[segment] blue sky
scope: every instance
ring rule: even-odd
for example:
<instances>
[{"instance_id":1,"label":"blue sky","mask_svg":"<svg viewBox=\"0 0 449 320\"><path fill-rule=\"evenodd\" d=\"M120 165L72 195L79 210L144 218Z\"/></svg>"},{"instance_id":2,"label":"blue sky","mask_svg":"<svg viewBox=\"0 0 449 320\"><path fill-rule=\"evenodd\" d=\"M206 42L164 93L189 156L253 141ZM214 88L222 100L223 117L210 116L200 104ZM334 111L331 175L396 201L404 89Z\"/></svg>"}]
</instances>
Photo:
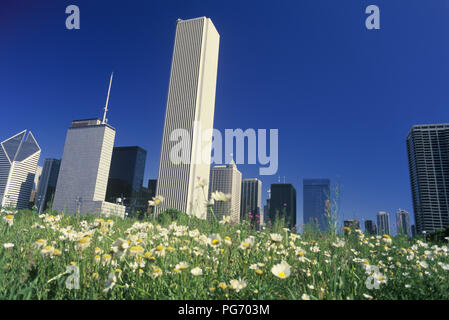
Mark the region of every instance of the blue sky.
<instances>
[{"instance_id":1,"label":"blue sky","mask_svg":"<svg viewBox=\"0 0 449 320\"><path fill-rule=\"evenodd\" d=\"M444 0L396 0L220 1L58 1L41 1L7 0L0 3L0 107L3 115L0 121L0 140L5 139L26 128L32 130L42 148L41 165L45 157L61 158L67 129L73 119L102 117L110 72L115 71L110 101L109 123L117 129L116 146L139 145L148 151L146 178L156 178L157 174L176 20L205 16L211 18L221 36L214 124L218 130L241 128L279 129L279 170L276 176L261 176L264 192L281 177L295 186L298 194L298 220L302 221L302 178L330 178L333 183L340 182L342 218L375 218L376 211L387 210L393 223L398 207L413 213L405 141L409 128L414 124L447 122L449 111L449 42L449 2ZM379 5L381 13L381 30L369 31L365 28L365 8L371 4ZM71 4L79 5L81 15L81 30L65 29L65 7ZM244 177L257 177L259 167L255 165L239 166Z\"/></svg>"}]
</instances>

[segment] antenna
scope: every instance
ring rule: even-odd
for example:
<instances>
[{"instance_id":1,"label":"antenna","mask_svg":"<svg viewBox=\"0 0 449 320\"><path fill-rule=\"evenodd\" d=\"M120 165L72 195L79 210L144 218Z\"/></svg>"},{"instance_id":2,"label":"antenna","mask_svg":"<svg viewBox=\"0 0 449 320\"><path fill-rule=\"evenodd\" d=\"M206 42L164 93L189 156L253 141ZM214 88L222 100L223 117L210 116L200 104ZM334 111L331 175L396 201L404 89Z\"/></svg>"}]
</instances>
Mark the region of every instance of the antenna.
<instances>
[{"instance_id":1,"label":"antenna","mask_svg":"<svg viewBox=\"0 0 449 320\"><path fill-rule=\"evenodd\" d=\"M108 109L108 103L110 94L111 84L112 84L113 72L111 74L109 85L107 97L106 102L104 109L104 113L103 117L102 124L105 124L106 122L106 116Z\"/></svg>"}]
</instances>

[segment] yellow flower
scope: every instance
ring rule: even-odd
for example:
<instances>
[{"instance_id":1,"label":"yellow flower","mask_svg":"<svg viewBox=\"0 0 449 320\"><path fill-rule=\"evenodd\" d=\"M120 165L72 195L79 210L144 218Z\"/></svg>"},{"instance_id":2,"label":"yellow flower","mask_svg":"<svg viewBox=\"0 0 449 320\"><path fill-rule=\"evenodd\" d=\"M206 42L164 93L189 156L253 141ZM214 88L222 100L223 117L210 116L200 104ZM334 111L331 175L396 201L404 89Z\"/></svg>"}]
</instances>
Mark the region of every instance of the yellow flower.
<instances>
[{"instance_id":1,"label":"yellow flower","mask_svg":"<svg viewBox=\"0 0 449 320\"><path fill-rule=\"evenodd\" d=\"M98 279L99 278L99 274L96 272L95 271L92 275L93 280L94 279Z\"/></svg>"},{"instance_id":2,"label":"yellow flower","mask_svg":"<svg viewBox=\"0 0 449 320\"><path fill-rule=\"evenodd\" d=\"M259 269L258 268L255 272L259 275L263 274L263 271Z\"/></svg>"},{"instance_id":3,"label":"yellow flower","mask_svg":"<svg viewBox=\"0 0 449 320\"><path fill-rule=\"evenodd\" d=\"M138 245L134 246L133 246L129 248L129 252L131 256L139 256L143 254L144 250L144 248L142 246Z\"/></svg>"},{"instance_id":4,"label":"yellow flower","mask_svg":"<svg viewBox=\"0 0 449 320\"><path fill-rule=\"evenodd\" d=\"M156 250L158 251L162 251L164 248L165 247L161 245L157 245L159 246L156 246Z\"/></svg>"},{"instance_id":5,"label":"yellow flower","mask_svg":"<svg viewBox=\"0 0 449 320\"><path fill-rule=\"evenodd\" d=\"M224 282L220 282L218 285L218 287L224 290L228 287L227 286Z\"/></svg>"}]
</instances>

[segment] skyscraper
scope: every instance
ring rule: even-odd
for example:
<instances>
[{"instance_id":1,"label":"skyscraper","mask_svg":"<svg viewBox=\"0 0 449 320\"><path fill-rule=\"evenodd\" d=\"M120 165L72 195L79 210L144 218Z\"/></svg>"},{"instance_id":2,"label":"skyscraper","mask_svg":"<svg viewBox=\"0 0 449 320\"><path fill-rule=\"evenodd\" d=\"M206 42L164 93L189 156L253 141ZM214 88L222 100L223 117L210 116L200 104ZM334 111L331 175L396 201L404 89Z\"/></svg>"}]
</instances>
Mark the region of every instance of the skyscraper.
<instances>
[{"instance_id":1,"label":"skyscraper","mask_svg":"<svg viewBox=\"0 0 449 320\"><path fill-rule=\"evenodd\" d=\"M113 150L110 169L106 195L106 200L110 202L115 202L117 198L122 198L127 206L132 206L136 199L134 199L140 191L143 185L143 181L145 166L147 151L137 146L131 146L129 147L114 147Z\"/></svg>"},{"instance_id":2,"label":"skyscraper","mask_svg":"<svg viewBox=\"0 0 449 320\"><path fill-rule=\"evenodd\" d=\"M379 235L385 234L390 235L390 228L389 215L387 212L383 211L379 211L377 214L377 218L378 232Z\"/></svg>"},{"instance_id":3,"label":"skyscraper","mask_svg":"<svg viewBox=\"0 0 449 320\"><path fill-rule=\"evenodd\" d=\"M61 165L54 199L53 208L58 211L63 211L68 215L100 212L106 215L114 215L123 216L125 211L125 207L111 203L105 201L106 191L115 135L115 129L108 124L102 122L98 119L74 120L67 133Z\"/></svg>"},{"instance_id":4,"label":"skyscraper","mask_svg":"<svg viewBox=\"0 0 449 320\"><path fill-rule=\"evenodd\" d=\"M396 216L397 226L397 231L398 235L405 235L409 237L411 237L412 236L411 231L410 216L408 212L404 210L400 209L397 212Z\"/></svg>"},{"instance_id":5,"label":"skyscraper","mask_svg":"<svg viewBox=\"0 0 449 320\"><path fill-rule=\"evenodd\" d=\"M43 168L41 166L37 166L34 178L33 187L30 195L29 204L30 209L35 203L36 194L38 189Z\"/></svg>"},{"instance_id":6,"label":"skyscraper","mask_svg":"<svg viewBox=\"0 0 449 320\"><path fill-rule=\"evenodd\" d=\"M215 201L213 208L214 213L219 220L224 216L231 215L231 221L238 223L240 220L241 196L242 176L241 172L237 168L233 160L231 163L227 165L213 167L211 171L209 195L216 191L222 192L226 194L231 194L231 198L230 201L224 202Z\"/></svg>"},{"instance_id":7,"label":"skyscraper","mask_svg":"<svg viewBox=\"0 0 449 320\"><path fill-rule=\"evenodd\" d=\"M255 178L248 178L242 180L241 195L241 202L240 215L241 219L248 219L251 213L251 220L259 225L263 224L262 196L262 183L259 179Z\"/></svg>"},{"instance_id":8,"label":"skyscraper","mask_svg":"<svg viewBox=\"0 0 449 320\"><path fill-rule=\"evenodd\" d=\"M277 219L284 218L287 225L289 228L296 227L296 191L292 184L271 184L271 196L269 208L269 218L272 224Z\"/></svg>"},{"instance_id":9,"label":"skyscraper","mask_svg":"<svg viewBox=\"0 0 449 320\"><path fill-rule=\"evenodd\" d=\"M328 228L328 222L326 218L326 201L330 199L330 179L303 179L303 223L306 224L314 223L319 227L321 231L326 231Z\"/></svg>"},{"instance_id":10,"label":"skyscraper","mask_svg":"<svg viewBox=\"0 0 449 320\"><path fill-rule=\"evenodd\" d=\"M407 137L407 147L414 213L417 233L422 234L424 230L428 233L449 226L449 124L435 124L431 125L416 125L412 127Z\"/></svg>"},{"instance_id":11,"label":"skyscraper","mask_svg":"<svg viewBox=\"0 0 449 320\"><path fill-rule=\"evenodd\" d=\"M198 185L205 183L205 189L207 193L209 185L212 134L215 102L215 95L218 60L218 53L220 36L209 18L202 17L189 20L178 19L174 47L164 127L157 185L157 195L165 196L165 200L160 207L156 207L156 213L171 208L195 215L200 218L206 218L206 200L202 188Z\"/></svg>"},{"instance_id":12,"label":"skyscraper","mask_svg":"<svg viewBox=\"0 0 449 320\"><path fill-rule=\"evenodd\" d=\"M365 220L365 233L370 234L368 235L373 235L377 234L377 230L376 225L373 220Z\"/></svg>"},{"instance_id":13,"label":"skyscraper","mask_svg":"<svg viewBox=\"0 0 449 320\"><path fill-rule=\"evenodd\" d=\"M0 143L0 205L3 207L14 207L18 209L23 209L28 207L38 161L40 156L41 150L30 130L27 136L25 130Z\"/></svg>"},{"instance_id":14,"label":"skyscraper","mask_svg":"<svg viewBox=\"0 0 449 320\"><path fill-rule=\"evenodd\" d=\"M57 159L45 159L40 182L39 185L36 196L36 200L35 204L39 214L46 210L49 203L53 200L59 173L60 168L61 160Z\"/></svg>"}]
</instances>

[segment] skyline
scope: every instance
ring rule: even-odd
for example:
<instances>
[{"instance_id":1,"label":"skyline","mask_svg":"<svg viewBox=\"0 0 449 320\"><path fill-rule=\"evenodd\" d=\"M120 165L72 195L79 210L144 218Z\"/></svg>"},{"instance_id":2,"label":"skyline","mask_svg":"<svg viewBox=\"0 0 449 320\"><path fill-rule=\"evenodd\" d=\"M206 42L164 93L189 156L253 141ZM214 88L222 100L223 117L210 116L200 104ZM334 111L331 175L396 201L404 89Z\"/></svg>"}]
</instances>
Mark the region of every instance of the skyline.
<instances>
[{"instance_id":1,"label":"skyline","mask_svg":"<svg viewBox=\"0 0 449 320\"><path fill-rule=\"evenodd\" d=\"M2 21L12 33L4 35L10 48L0 51L0 67L7 72L0 74L0 105L12 108L10 126L0 128L0 135L3 139L26 127L34 132L43 149L40 164L47 158L62 158L66 129L72 120L96 116L101 117L110 72L115 71L109 106L110 123L117 129L117 146L139 145L148 151L145 179L156 178L162 137L163 115L165 109L175 22L177 18L188 19L204 15L212 18L222 40L218 68L215 127L221 130L225 128L279 128L279 173L269 177L257 175L258 166L239 166L244 178L259 178L263 183L263 204L270 184L283 177L297 189L298 207L302 208L302 178L330 178L332 186L339 178L343 186L341 197L343 214L340 219L360 218L373 219L379 210L394 214L399 207L413 213L405 141L412 124L443 123L449 96L443 88L448 65L444 60L449 47L437 41L446 34L448 22L438 20L437 7L413 1L405 8L398 1L382 5L382 29L371 33L363 28L363 1L355 5L324 2L329 6L317 17L319 4L273 4L275 12L281 10L288 16L288 7L303 8L293 13L302 19L311 10L314 20L312 31L316 37L307 33L310 29L295 26L295 30L301 30L304 43L316 46L292 47L294 53L282 52L289 57L309 58L310 65L300 63L300 69L286 70L283 62L275 59L278 52L274 46L289 49L281 44L295 33L274 38L275 29L268 33L269 41L262 42L267 28L250 27L236 12L237 19L229 19L229 8L222 12L211 4L202 5L205 9L197 10L181 5L164 10L165 4L158 7L162 17L156 18L154 13L155 5L138 2L144 17L148 14L150 27L131 21L130 26L108 24L107 20L119 17L119 6L78 2L81 9L81 29L71 32L63 28L65 2L57 10L44 3L26 12L30 21L17 18L19 4L11 4L9 13L16 14L15 19ZM426 25L400 24L416 14L426 17ZM147 47L135 39L125 39L136 31L151 38ZM266 81L256 80L261 64L268 76ZM253 59L243 53L245 49L265 53ZM277 119L270 115L273 110L290 116ZM249 113L232 116L246 106L252 107ZM276 85L276 78L285 78L297 80ZM300 92L301 103L297 102L296 83L303 85ZM336 71L345 72L344 81L337 82ZM119 53L109 51L115 38ZM254 10L267 16L268 6ZM336 55L327 54L326 43L334 49ZM282 27L292 26L292 22L285 17ZM302 221L302 210L297 208L297 222ZM335 34L331 27L338 21L340 28ZM30 38L40 33L42 44ZM21 89L27 85L27 95L21 95ZM349 102L348 109L335 110ZM142 51L123 49L129 45ZM350 8L347 21L343 10ZM261 26L259 21L252 21L251 25ZM362 111L359 102L367 102ZM310 106L318 106L318 111L312 111ZM33 59L26 59L29 53L33 53ZM29 65L35 59L42 63ZM89 69L89 61L97 67ZM99 15L106 9L106 18ZM303 67L307 72L296 74ZM318 42L319 35L327 41ZM423 106L425 101L434 107ZM401 52L409 56L399 58ZM420 63L425 58L434 60ZM61 105L68 106L62 113ZM374 111L363 114L371 107ZM311 139L303 142L303 136ZM366 79L367 85L359 84ZM127 114L134 109L136 114Z\"/></svg>"}]
</instances>

